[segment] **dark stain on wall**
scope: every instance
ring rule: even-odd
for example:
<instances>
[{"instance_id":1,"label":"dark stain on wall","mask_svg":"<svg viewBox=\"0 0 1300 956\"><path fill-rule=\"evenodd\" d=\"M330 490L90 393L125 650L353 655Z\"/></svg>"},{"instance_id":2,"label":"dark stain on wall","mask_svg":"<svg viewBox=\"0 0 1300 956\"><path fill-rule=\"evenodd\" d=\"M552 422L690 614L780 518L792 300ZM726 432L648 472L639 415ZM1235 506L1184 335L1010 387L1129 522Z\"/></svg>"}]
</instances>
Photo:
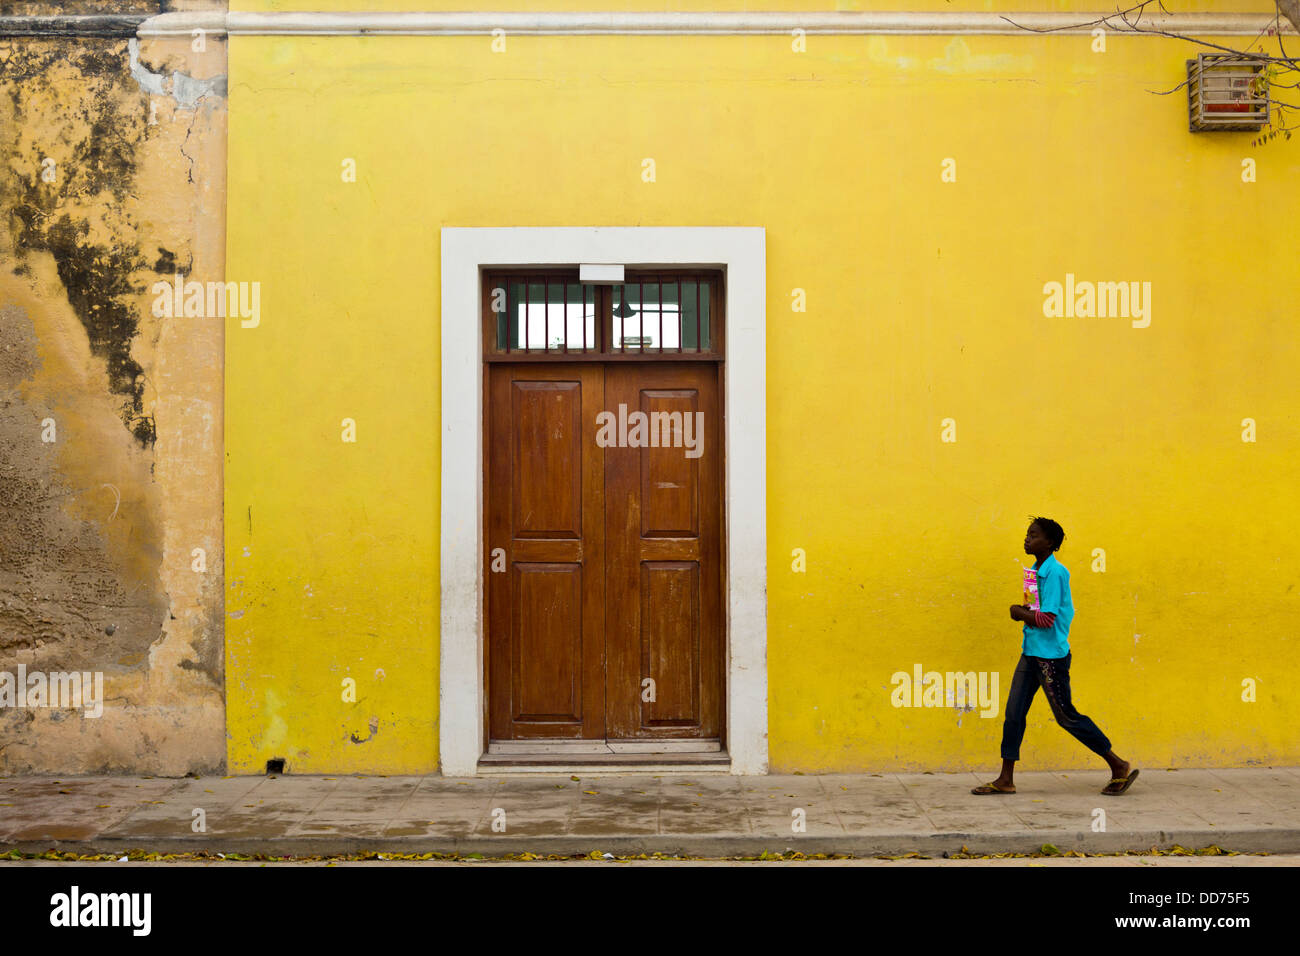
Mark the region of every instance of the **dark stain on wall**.
<instances>
[{"instance_id":1,"label":"dark stain on wall","mask_svg":"<svg viewBox=\"0 0 1300 956\"><path fill-rule=\"evenodd\" d=\"M87 333L92 352L107 361L109 390L121 398L120 417L139 443L147 449L157 440L154 419L144 411L145 376L142 368L131 356L131 343L137 332L138 297L144 290L133 275L150 267L132 234L115 231L109 243L91 241L91 222L76 215L79 199L94 201L106 194L119 204L128 198L137 172L135 155L147 134L144 109L123 109L131 101L128 51L124 43L88 41L74 45L18 43L0 51L0 88L11 98L15 118L19 124L48 122L48 117L30 117L27 100L33 87L25 82L5 82L20 76L45 77L56 63L70 62L86 83L74 110L80 113L60 129L48 129L46 142L1 172L15 198L7 211L13 248L19 257L28 250L47 250L53 255L70 302ZM39 175L46 155L56 159L56 183L45 183Z\"/></svg>"},{"instance_id":2,"label":"dark stain on wall","mask_svg":"<svg viewBox=\"0 0 1300 956\"><path fill-rule=\"evenodd\" d=\"M87 331L92 352L107 359L110 391L125 396L121 414L124 422L143 446L151 446L156 439L155 422L143 409L144 374L141 366L130 357L130 346L137 329L137 319L126 303L135 292L127 276L144 263L134 250L105 248L83 244L84 226L75 227L66 215L51 227L47 235L48 247L55 257L60 277L72 306Z\"/></svg>"}]
</instances>

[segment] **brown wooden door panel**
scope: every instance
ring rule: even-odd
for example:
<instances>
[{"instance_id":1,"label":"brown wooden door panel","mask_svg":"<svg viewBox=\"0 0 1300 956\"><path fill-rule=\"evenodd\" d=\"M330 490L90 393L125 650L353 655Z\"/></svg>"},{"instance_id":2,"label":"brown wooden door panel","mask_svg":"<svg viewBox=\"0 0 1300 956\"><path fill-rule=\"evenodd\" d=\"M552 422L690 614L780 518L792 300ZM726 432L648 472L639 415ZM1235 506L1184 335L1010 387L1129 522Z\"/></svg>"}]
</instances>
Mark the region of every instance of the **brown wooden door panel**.
<instances>
[{"instance_id":1,"label":"brown wooden door panel","mask_svg":"<svg viewBox=\"0 0 1300 956\"><path fill-rule=\"evenodd\" d=\"M489 735L496 739L605 737L604 642L603 456L590 425L602 406L603 376L599 366L494 366L489 369L487 421L487 548ZM493 560L496 548L504 550L504 561Z\"/></svg>"},{"instance_id":2,"label":"brown wooden door panel","mask_svg":"<svg viewBox=\"0 0 1300 956\"><path fill-rule=\"evenodd\" d=\"M582 614L583 569L580 564L542 564L515 562L511 570L513 591L511 657L513 721L581 723L583 702L582 657L584 633Z\"/></svg>"},{"instance_id":3,"label":"brown wooden door panel","mask_svg":"<svg viewBox=\"0 0 1300 956\"><path fill-rule=\"evenodd\" d=\"M700 590L701 564L698 560L682 561L657 561L643 560L641 564L639 650L642 673L656 680L656 701L644 702L641 714L644 727L662 730L669 728L695 728L701 724L701 613Z\"/></svg>"},{"instance_id":4,"label":"brown wooden door panel","mask_svg":"<svg viewBox=\"0 0 1300 956\"><path fill-rule=\"evenodd\" d=\"M701 485L700 458L690 456L705 449L698 447L703 435L697 434L704 419L698 391L692 390L639 389L639 409L650 420L649 437L653 447L639 456L640 476L641 538L698 539L700 534L699 514L702 491ZM679 435L682 448L673 447L671 440ZM669 449L662 447L667 441Z\"/></svg>"},{"instance_id":5,"label":"brown wooden door panel","mask_svg":"<svg viewBox=\"0 0 1300 956\"><path fill-rule=\"evenodd\" d=\"M582 538L583 486L581 479L583 444L586 437L582 404L583 382L579 379L564 381L514 379L511 389L511 472L512 532L514 538Z\"/></svg>"},{"instance_id":6,"label":"brown wooden door panel","mask_svg":"<svg viewBox=\"0 0 1300 956\"><path fill-rule=\"evenodd\" d=\"M696 363L500 365L489 366L487 396L488 697L490 738L500 740L563 738L593 739L718 738L722 736L723 665L722 558L722 433L718 366ZM601 411L622 417L621 444L602 448L597 441ZM495 548L505 550L504 572L492 572ZM641 700L645 678L655 681L654 700Z\"/></svg>"},{"instance_id":7,"label":"brown wooden door panel","mask_svg":"<svg viewBox=\"0 0 1300 956\"><path fill-rule=\"evenodd\" d=\"M608 367L605 374L605 409L628 421L625 447L605 447L606 499L607 738L612 739L671 737L719 737L722 729L721 496L722 458L718 368L651 363ZM653 679L655 701L643 700L644 679ZM634 411L646 416L637 423Z\"/></svg>"}]
</instances>

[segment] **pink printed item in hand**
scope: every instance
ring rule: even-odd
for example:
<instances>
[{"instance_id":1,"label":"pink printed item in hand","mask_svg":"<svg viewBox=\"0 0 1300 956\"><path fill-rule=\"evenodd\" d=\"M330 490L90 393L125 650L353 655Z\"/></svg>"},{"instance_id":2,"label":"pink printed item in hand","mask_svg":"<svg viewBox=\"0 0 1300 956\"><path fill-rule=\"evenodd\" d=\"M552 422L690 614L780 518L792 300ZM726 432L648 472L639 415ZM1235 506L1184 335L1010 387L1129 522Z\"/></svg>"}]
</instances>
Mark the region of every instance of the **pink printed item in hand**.
<instances>
[{"instance_id":1,"label":"pink printed item in hand","mask_svg":"<svg viewBox=\"0 0 1300 956\"><path fill-rule=\"evenodd\" d=\"M1031 610L1038 611L1040 607L1037 578L1037 571L1032 568L1023 568L1023 604L1028 605Z\"/></svg>"}]
</instances>

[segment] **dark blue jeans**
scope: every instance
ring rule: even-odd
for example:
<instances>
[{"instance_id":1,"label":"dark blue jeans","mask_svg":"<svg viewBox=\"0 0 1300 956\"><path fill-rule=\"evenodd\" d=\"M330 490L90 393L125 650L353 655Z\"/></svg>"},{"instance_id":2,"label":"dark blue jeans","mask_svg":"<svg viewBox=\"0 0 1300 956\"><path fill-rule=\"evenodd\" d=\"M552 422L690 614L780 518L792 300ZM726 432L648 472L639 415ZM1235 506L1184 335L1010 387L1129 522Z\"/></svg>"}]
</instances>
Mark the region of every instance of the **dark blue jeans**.
<instances>
[{"instance_id":1,"label":"dark blue jeans","mask_svg":"<svg viewBox=\"0 0 1300 956\"><path fill-rule=\"evenodd\" d=\"M1079 713L1072 704L1069 681L1069 667L1072 654L1059 659L1040 658L1022 654L1015 671L1005 710L1001 754L1003 760L1019 760L1019 751L1026 727L1026 717L1036 693L1041 685L1057 723L1098 755L1104 755L1112 749L1110 741L1091 719Z\"/></svg>"}]
</instances>

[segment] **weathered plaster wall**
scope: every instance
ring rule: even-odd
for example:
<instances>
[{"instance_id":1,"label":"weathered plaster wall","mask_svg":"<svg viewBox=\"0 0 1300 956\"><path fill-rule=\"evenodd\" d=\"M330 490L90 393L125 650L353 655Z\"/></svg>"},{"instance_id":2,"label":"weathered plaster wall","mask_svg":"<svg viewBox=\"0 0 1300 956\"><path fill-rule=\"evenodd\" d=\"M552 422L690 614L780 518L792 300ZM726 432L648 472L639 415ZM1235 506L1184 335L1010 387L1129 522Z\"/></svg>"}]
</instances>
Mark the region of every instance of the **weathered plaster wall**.
<instances>
[{"instance_id":1,"label":"weathered plaster wall","mask_svg":"<svg viewBox=\"0 0 1300 956\"><path fill-rule=\"evenodd\" d=\"M223 320L154 317L152 283L181 274L202 281L224 274L225 110L225 40L207 37L198 52L190 38L140 43L124 37L10 37L0 37L0 624L0 671L103 671L104 713L98 720L68 709L0 706L0 772L146 772L177 775L224 766L221 486ZM173 7L159 3L57 4L0 4L0 14L159 12Z\"/></svg>"}]
</instances>

